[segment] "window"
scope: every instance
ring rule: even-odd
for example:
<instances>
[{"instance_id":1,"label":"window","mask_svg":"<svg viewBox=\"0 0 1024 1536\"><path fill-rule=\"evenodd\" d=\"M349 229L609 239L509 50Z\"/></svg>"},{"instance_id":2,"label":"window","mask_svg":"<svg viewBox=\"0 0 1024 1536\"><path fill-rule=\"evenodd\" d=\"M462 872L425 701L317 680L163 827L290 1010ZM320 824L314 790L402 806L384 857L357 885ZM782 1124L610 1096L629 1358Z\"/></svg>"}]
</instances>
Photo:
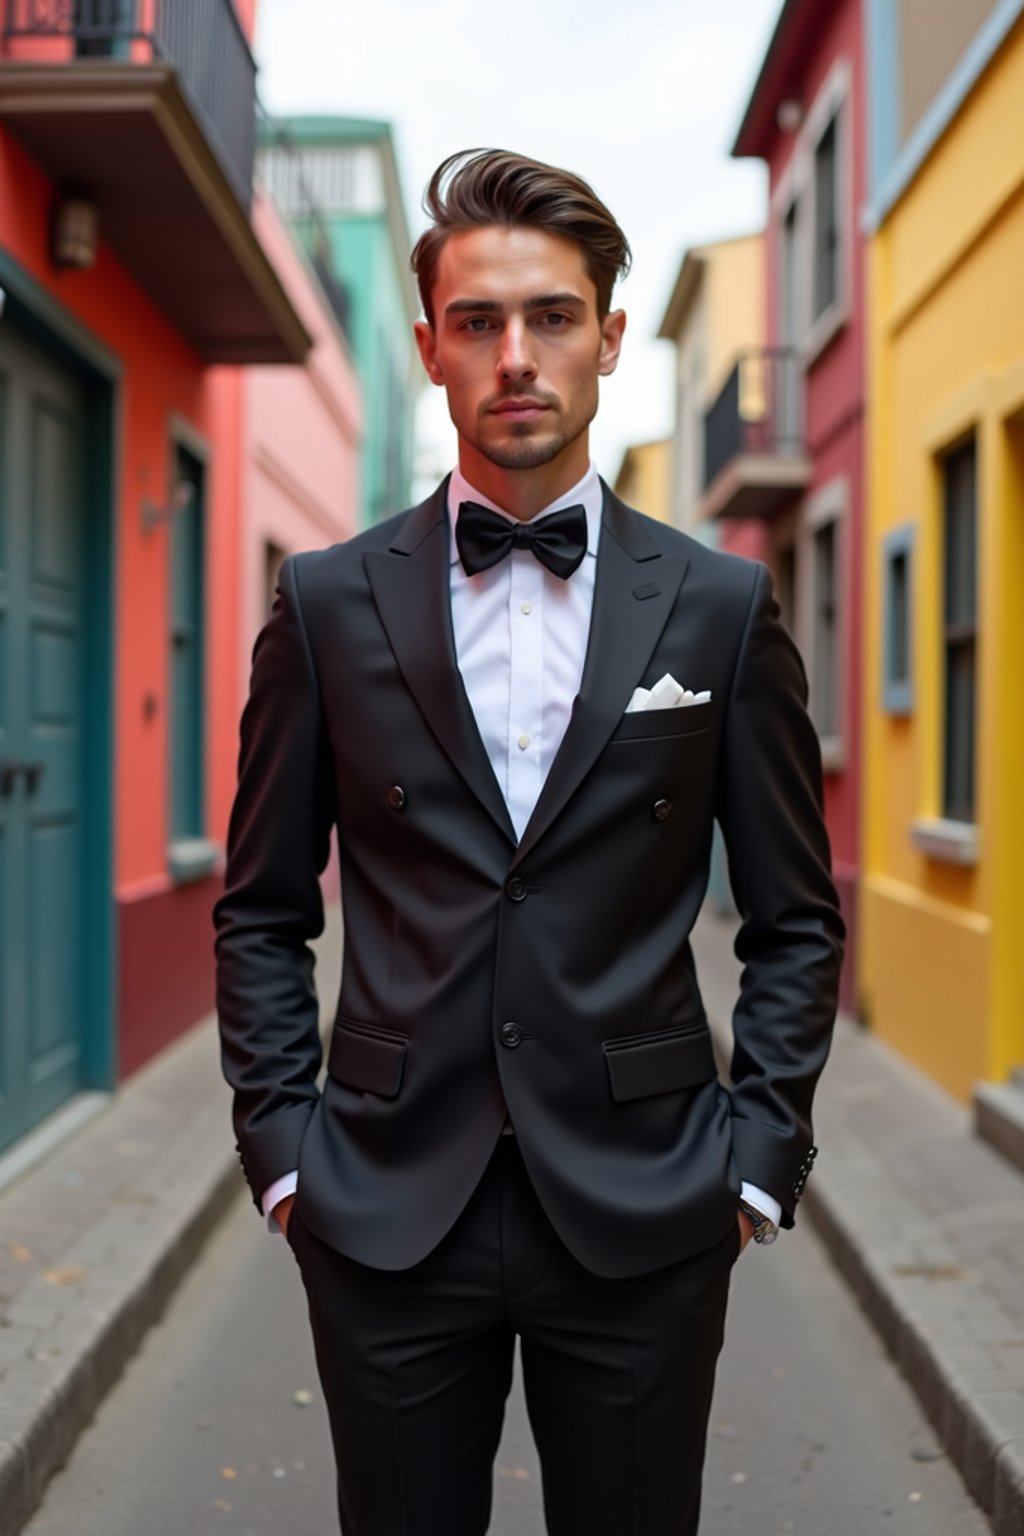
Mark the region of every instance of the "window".
<instances>
[{"instance_id":1,"label":"window","mask_svg":"<svg viewBox=\"0 0 1024 1536\"><path fill-rule=\"evenodd\" d=\"M772 192L772 225L777 232L779 345L798 350L803 368L809 368L849 320L850 307L848 255L853 233L849 163L850 156L847 114L852 97L852 76L849 59L838 57L808 110L803 124L797 131L790 157Z\"/></svg>"},{"instance_id":2,"label":"window","mask_svg":"<svg viewBox=\"0 0 1024 1536\"><path fill-rule=\"evenodd\" d=\"M908 714L912 707L911 657L911 565L913 530L905 527L887 537L884 548L884 576L883 709L890 714Z\"/></svg>"},{"instance_id":3,"label":"window","mask_svg":"<svg viewBox=\"0 0 1024 1536\"><path fill-rule=\"evenodd\" d=\"M844 525L849 502L849 483L841 474L823 485L813 494L800 514L796 536L795 587L795 637L804 660L808 681L809 711L821 740L822 760L827 771L839 772L846 766L845 720L846 714L844 656L846 642L843 580L844 560Z\"/></svg>"},{"instance_id":4,"label":"window","mask_svg":"<svg viewBox=\"0 0 1024 1536\"><path fill-rule=\"evenodd\" d=\"M792 636L795 632L796 572L796 545L792 542L785 546L778 548L776 553L775 586L777 600L779 604L782 622Z\"/></svg>"},{"instance_id":5,"label":"window","mask_svg":"<svg viewBox=\"0 0 1024 1536\"><path fill-rule=\"evenodd\" d=\"M264 545L264 616L269 617L273 607L281 567L286 557L286 550L267 540Z\"/></svg>"},{"instance_id":6,"label":"window","mask_svg":"<svg viewBox=\"0 0 1024 1536\"><path fill-rule=\"evenodd\" d=\"M977 585L977 522L976 445L973 438L942 460L943 492L943 636L944 670L943 814L950 820L973 822L975 818L975 768Z\"/></svg>"},{"instance_id":7,"label":"window","mask_svg":"<svg viewBox=\"0 0 1024 1536\"><path fill-rule=\"evenodd\" d=\"M837 544L835 521L827 521L813 531L813 543L811 712L819 733L824 739L838 735L838 676L837 589L838 575L836 562Z\"/></svg>"},{"instance_id":8,"label":"window","mask_svg":"<svg viewBox=\"0 0 1024 1536\"><path fill-rule=\"evenodd\" d=\"M179 444L174 453L175 487L180 508L170 524L171 600L171 663L169 720L170 742L170 834L173 843L201 838L204 830L203 631L204 591L204 547L203 467L200 461Z\"/></svg>"},{"instance_id":9,"label":"window","mask_svg":"<svg viewBox=\"0 0 1024 1536\"><path fill-rule=\"evenodd\" d=\"M814 149L813 310L812 320L816 320L839 299L839 270L840 206L837 143L837 116L833 116Z\"/></svg>"}]
</instances>

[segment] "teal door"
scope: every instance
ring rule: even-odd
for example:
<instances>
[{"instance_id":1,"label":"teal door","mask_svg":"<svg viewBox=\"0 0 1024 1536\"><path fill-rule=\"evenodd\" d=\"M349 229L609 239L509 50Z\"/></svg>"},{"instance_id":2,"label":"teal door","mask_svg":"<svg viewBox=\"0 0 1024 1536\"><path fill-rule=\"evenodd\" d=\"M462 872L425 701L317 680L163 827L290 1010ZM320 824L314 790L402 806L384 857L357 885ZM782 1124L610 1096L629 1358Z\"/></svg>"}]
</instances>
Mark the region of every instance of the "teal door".
<instances>
[{"instance_id":1,"label":"teal door","mask_svg":"<svg viewBox=\"0 0 1024 1536\"><path fill-rule=\"evenodd\" d=\"M8 1145L75 1091L83 1081L83 732L88 726L83 688L86 507L86 389L8 319L0 321L0 1147Z\"/></svg>"}]
</instances>

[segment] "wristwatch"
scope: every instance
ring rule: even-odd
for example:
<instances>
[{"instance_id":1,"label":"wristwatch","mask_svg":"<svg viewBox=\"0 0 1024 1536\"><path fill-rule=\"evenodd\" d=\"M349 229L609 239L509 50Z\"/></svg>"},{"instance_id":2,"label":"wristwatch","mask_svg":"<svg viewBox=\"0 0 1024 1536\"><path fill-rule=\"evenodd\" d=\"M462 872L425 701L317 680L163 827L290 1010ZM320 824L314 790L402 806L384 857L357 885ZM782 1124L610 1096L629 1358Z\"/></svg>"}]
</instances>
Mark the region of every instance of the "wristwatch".
<instances>
[{"instance_id":1,"label":"wristwatch","mask_svg":"<svg viewBox=\"0 0 1024 1536\"><path fill-rule=\"evenodd\" d=\"M779 1230L778 1225L765 1214L752 1205L742 1197L739 1201L739 1208L752 1224L753 1228L753 1239L756 1243L765 1245L773 1243L777 1238Z\"/></svg>"}]
</instances>

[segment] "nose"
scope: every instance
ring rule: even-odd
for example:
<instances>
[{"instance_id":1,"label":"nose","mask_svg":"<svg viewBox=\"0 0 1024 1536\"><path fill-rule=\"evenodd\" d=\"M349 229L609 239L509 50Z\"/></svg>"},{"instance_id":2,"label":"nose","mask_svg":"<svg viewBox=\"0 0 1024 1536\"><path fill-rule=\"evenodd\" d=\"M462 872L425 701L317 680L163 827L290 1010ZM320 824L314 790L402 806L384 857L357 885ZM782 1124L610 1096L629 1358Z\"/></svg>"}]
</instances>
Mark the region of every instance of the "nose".
<instances>
[{"instance_id":1,"label":"nose","mask_svg":"<svg viewBox=\"0 0 1024 1536\"><path fill-rule=\"evenodd\" d=\"M498 373L504 383L536 377L536 365L530 352L528 329L519 317L512 317L504 328L498 359Z\"/></svg>"}]
</instances>

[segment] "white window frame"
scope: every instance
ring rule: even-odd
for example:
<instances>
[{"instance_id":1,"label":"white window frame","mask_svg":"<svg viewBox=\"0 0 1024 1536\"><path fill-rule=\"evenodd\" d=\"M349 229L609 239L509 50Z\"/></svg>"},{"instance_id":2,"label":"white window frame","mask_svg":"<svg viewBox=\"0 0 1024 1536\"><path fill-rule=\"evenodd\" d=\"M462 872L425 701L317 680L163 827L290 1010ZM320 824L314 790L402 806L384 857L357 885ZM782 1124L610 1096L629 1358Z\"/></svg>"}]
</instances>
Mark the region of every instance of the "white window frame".
<instances>
[{"instance_id":1,"label":"white window frame","mask_svg":"<svg viewBox=\"0 0 1024 1536\"><path fill-rule=\"evenodd\" d=\"M796 291L795 342L804 367L809 368L850 319L854 225L852 166L852 70L848 59L837 58L821 86L797 133L790 159L771 197L771 221L780 278L778 298L781 305L785 217L798 199L796 227ZM839 237L837 251L836 297L817 318L813 313L814 296L816 201L815 152L833 118L836 122L836 158L839 212Z\"/></svg>"},{"instance_id":2,"label":"white window frame","mask_svg":"<svg viewBox=\"0 0 1024 1536\"><path fill-rule=\"evenodd\" d=\"M826 735L819 734L823 765L827 772L839 772L845 768L847 755L847 700L843 683L847 674L848 642L848 605L844 579L848 566L847 542L849 521L850 487L846 475L840 475L827 482L808 498L801 512L796 540L796 592L795 596L796 640L804 660L812 705L816 693L815 616L817 604L815 546L815 534L830 523L835 529L833 552L835 574L836 638L834 667L835 729Z\"/></svg>"}]
</instances>

